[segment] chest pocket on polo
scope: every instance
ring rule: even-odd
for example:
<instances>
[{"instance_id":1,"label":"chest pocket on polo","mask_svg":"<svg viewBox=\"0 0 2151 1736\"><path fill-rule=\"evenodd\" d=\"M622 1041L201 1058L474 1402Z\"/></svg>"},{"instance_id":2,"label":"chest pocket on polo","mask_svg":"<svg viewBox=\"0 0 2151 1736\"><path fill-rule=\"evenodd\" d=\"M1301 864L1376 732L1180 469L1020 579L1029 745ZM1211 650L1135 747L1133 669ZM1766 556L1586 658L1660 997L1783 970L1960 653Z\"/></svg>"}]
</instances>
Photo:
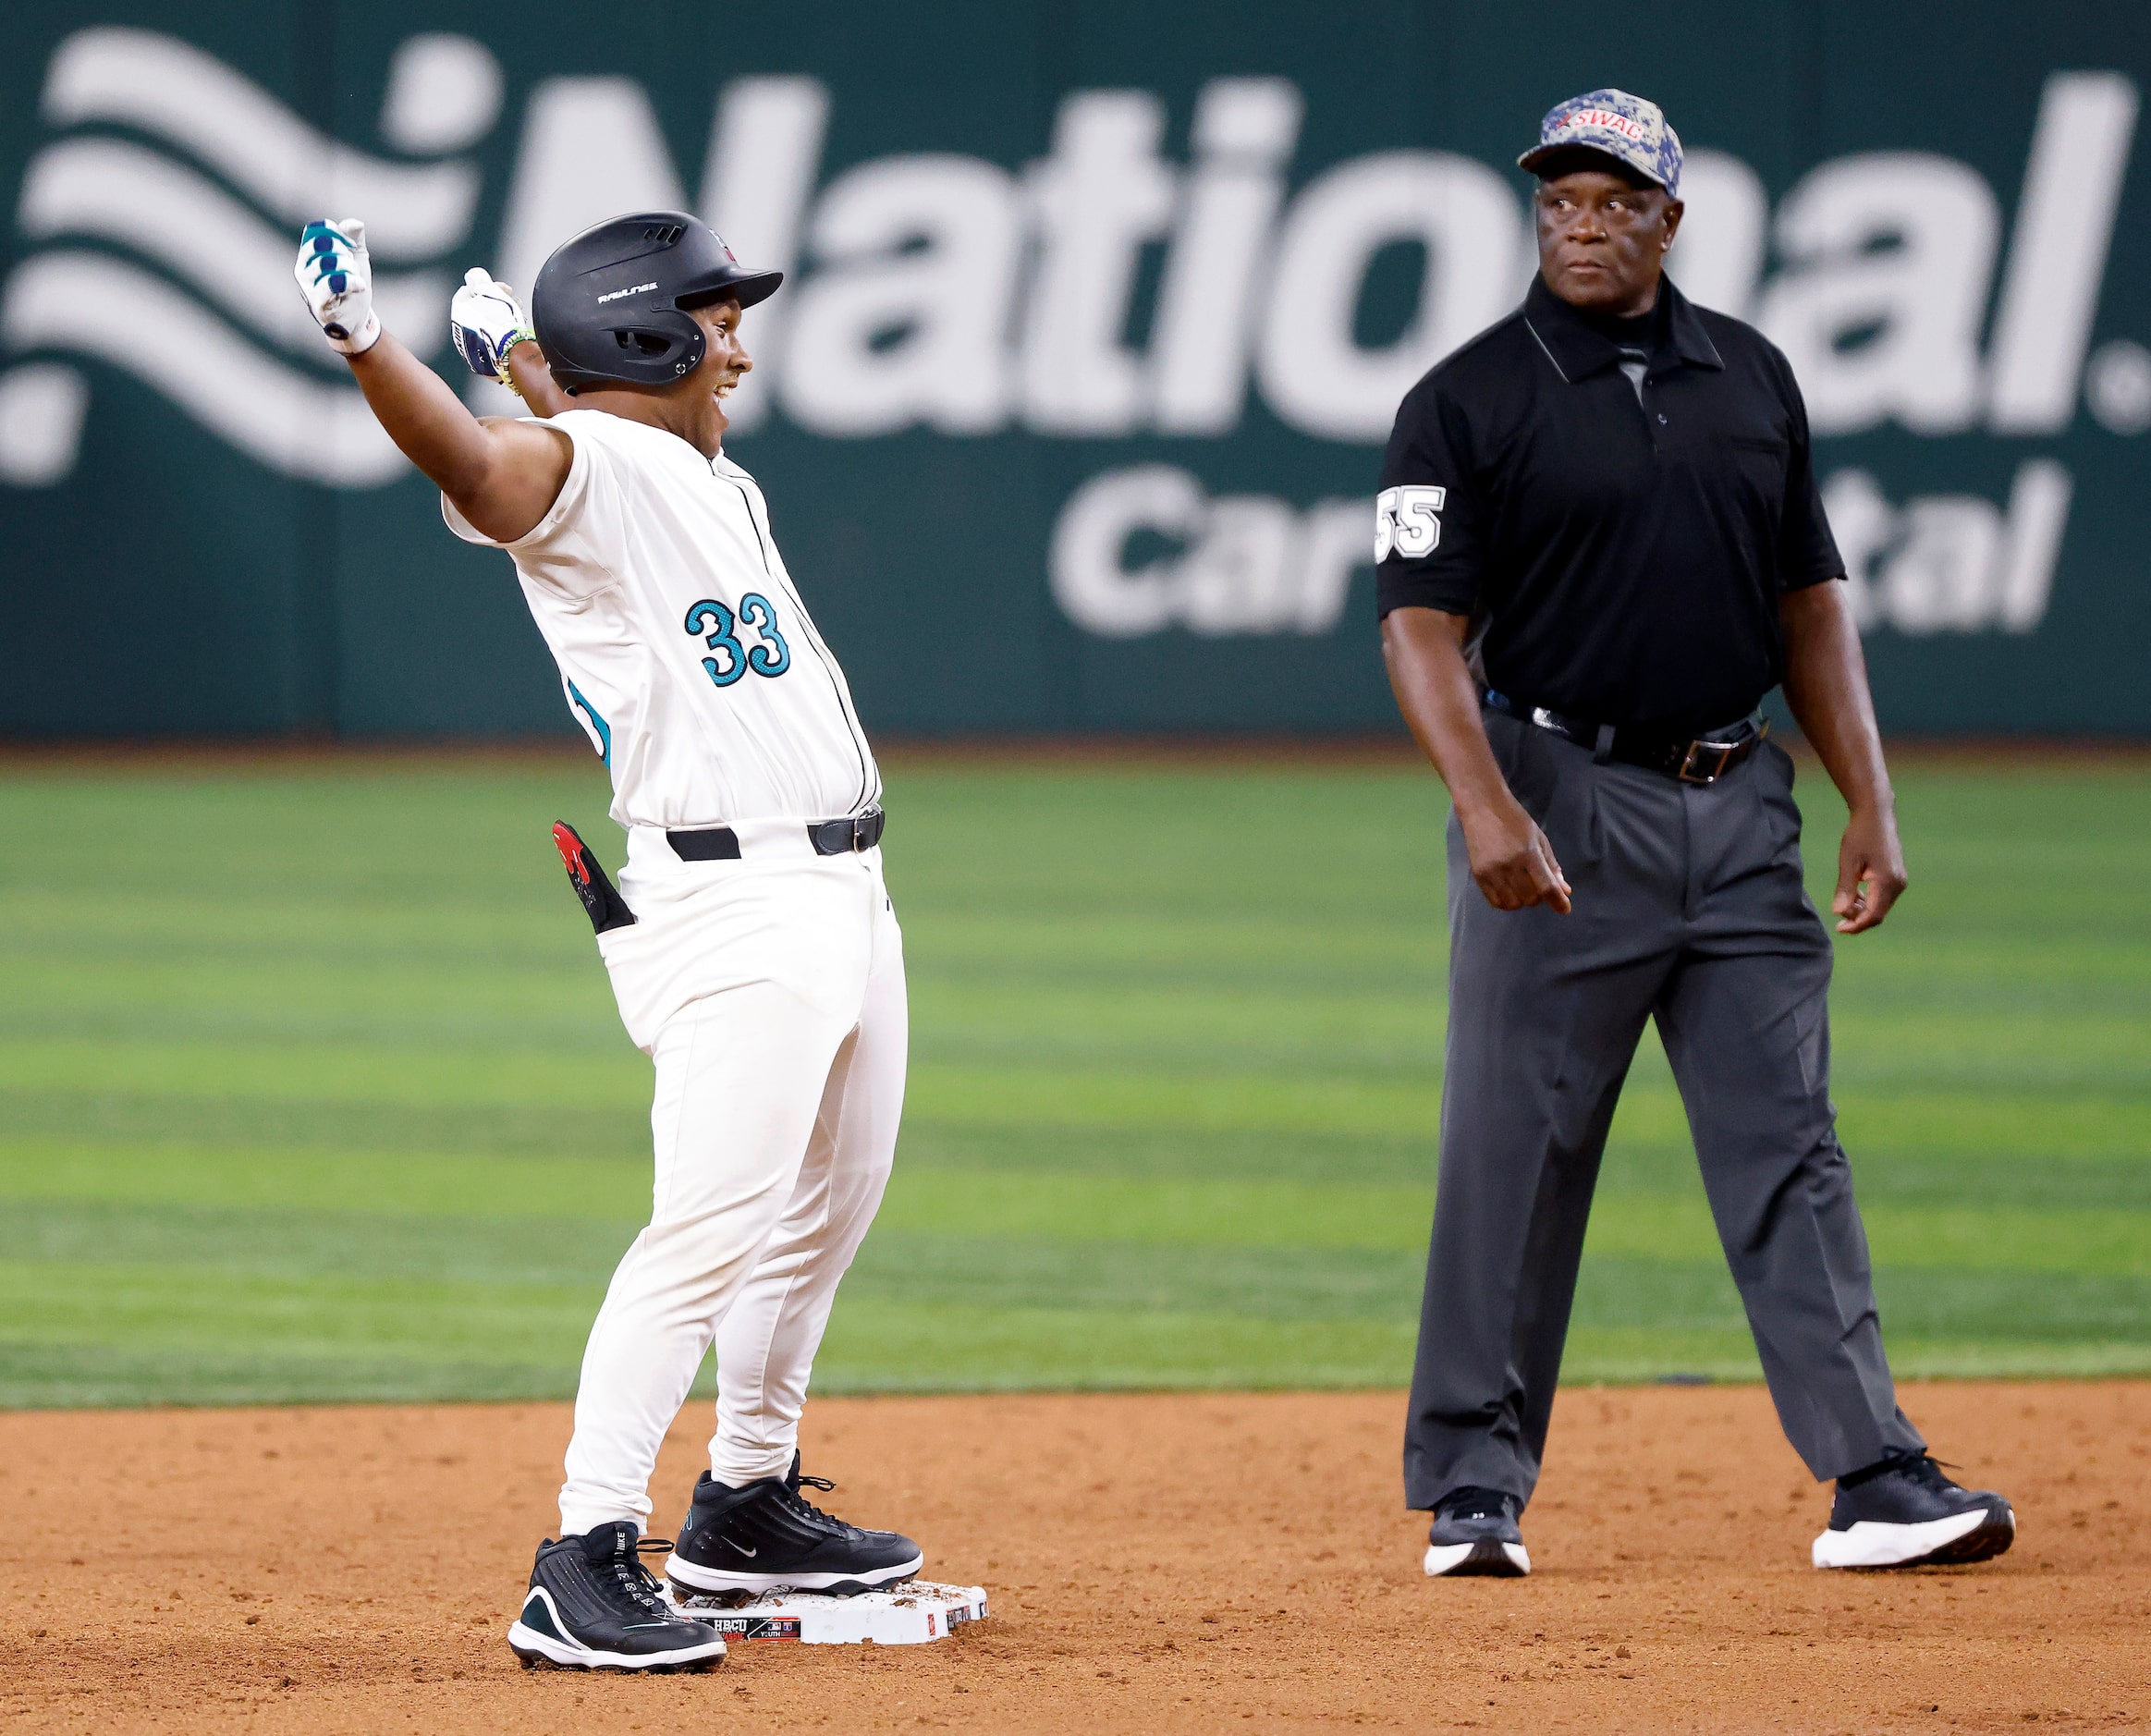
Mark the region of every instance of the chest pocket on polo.
<instances>
[{"instance_id":1,"label":"chest pocket on polo","mask_svg":"<svg viewBox=\"0 0 2151 1736\"><path fill-rule=\"evenodd\" d=\"M1724 446L1730 474L1754 508L1773 527L1782 515L1785 498L1790 449L1790 440L1780 435L1741 434L1725 435Z\"/></svg>"},{"instance_id":2,"label":"chest pocket on polo","mask_svg":"<svg viewBox=\"0 0 2151 1736\"><path fill-rule=\"evenodd\" d=\"M1726 445L1736 453L1761 455L1772 461L1781 473L1790 451L1790 442L1780 435L1733 434L1727 436Z\"/></svg>"}]
</instances>

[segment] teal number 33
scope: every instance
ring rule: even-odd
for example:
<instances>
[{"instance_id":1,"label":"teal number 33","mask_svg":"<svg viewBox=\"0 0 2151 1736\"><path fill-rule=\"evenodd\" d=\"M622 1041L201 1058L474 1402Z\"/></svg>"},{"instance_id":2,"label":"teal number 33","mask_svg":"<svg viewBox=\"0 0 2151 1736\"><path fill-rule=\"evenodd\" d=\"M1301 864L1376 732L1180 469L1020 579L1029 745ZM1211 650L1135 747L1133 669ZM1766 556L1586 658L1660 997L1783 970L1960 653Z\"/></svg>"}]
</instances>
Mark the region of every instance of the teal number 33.
<instances>
[{"instance_id":1,"label":"teal number 33","mask_svg":"<svg viewBox=\"0 0 2151 1736\"><path fill-rule=\"evenodd\" d=\"M714 685L723 689L733 684L749 671L770 679L784 674L790 665L788 645L777 628L774 607L758 593L743 595L737 614L722 603L709 598L693 604L685 618L685 632L703 639L714 654L700 660ZM753 632L758 642L744 647L736 630L743 624Z\"/></svg>"}]
</instances>

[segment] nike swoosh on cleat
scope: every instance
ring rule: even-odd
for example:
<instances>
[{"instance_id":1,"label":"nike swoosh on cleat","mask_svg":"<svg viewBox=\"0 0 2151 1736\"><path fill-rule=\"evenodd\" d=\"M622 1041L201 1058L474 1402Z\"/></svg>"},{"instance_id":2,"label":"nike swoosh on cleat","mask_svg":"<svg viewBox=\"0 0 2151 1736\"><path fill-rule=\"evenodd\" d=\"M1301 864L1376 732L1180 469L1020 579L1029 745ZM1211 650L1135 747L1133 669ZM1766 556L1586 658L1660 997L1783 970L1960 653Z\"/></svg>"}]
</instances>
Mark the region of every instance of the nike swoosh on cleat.
<instances>
[{"instance_id":1,"label":"nike swoosh on cleat","mask_svg":"<svg viewBox=\"0 0 2151 1736\"><path fill-rule=\"evenodd\" d=\"M728 1538L725 1540L741 1554L752 1559L758 1556L758 1548L748 1548Z\"/></svg>"}]
</instances>

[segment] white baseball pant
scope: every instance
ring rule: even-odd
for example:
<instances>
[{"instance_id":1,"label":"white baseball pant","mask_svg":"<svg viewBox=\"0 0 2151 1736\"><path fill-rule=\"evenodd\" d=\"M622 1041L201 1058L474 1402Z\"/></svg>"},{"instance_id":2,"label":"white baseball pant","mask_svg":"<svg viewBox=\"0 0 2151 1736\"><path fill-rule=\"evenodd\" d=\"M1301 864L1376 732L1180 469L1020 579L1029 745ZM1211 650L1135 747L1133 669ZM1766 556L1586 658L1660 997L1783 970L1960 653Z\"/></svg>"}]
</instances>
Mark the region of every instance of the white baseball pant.
<instances>
[{"instance_id":1,"label":"white baseball pant","mask_svg":"<svg viewBox=\"0 0 2151 1736\"><path fill-rule=\"evenodd\" d=\"M563 1535L624 1518L642 1525L652 1511L647 1487L661 1443L714 1339L718 1362L717 1426L710 1445L712 1474L734 1487L789 1468L811 1370L838 1285L876 1211L892 1165L907 1068L908 1016L900 934L881 874L880 851L816 857L800 822L740 824L741 861L682 864L658 830L634 828L620 886L639 922L599 937L628 1032L654 1060L653 1217L617 1266L586 1347L560 1503Z\"/></svg>"}]
</instances>

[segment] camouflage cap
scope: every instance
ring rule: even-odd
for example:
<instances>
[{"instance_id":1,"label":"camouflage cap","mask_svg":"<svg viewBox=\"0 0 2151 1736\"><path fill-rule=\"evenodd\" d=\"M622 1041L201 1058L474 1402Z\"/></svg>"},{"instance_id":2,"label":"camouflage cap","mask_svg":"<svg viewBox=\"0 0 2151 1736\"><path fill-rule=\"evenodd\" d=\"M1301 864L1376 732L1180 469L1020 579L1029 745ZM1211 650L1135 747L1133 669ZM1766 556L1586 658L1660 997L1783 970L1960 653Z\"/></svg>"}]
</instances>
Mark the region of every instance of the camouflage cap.
<instances>
[{"instance_id":1,"label":"camouflage cap","mask_svg":"<svg viewBox=\"0 0 2151 1736\"><path fill-rule=\"evenodd\" d=\"M1614 157L1678 198L1682 153L1679 139L1657 104L1618 90L1600 89L1557 104L1542 120L1539 144L1519 156L1518 166L1530 170L1558 150L1582 147Z\"/></svg>"}]
</instances>

